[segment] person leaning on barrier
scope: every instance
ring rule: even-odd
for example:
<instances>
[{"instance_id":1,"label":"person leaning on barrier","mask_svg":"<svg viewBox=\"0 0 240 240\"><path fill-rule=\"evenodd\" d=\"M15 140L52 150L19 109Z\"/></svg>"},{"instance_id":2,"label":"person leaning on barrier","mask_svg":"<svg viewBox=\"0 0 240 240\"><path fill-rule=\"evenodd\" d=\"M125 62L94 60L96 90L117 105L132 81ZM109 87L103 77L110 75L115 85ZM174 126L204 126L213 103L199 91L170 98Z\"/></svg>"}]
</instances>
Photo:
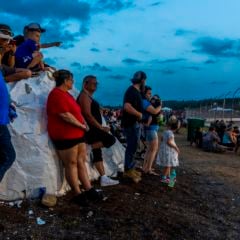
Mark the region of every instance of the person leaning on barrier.
<instances>
[{"instance_id":1,"label":"person leaning on barrier","mask_svg":"<svg viewBox=\"0 0 240 240\"><path fill-rule=\"evenodd\" d=\"M72 89L74 80L73 79L73 74L67 70L59 70L54 73L53 76L56 82L56 86L50 93L48 97L47 104L48 128L48 132L59 157L63 162L65 169L65 176L74 194L73 202L82 205L86 205L88 200L101 200L102 197L91 185L85 163L86 161L87 153L85 141L85 132L88 131L88 127L81 113L81 109L73 97L68 91ZM79 181L81 182L85 192L83 193L80 188Z\"/></svg>"},{"instance_id":2,"label":"person leaning on barrier","mask_svg":"<svg viewBox=\"0 0 240 240\"><path fill-rule=\"evenodd\" d=\"M100 182L101 186L110 186L119 184L119 180L114 180L107 176L105 173L103 162L102 152L101 148L105 147L108 148L114 144L116 140L114 136L110 134L110 128L107 126L102 126L102 117L99 104L93 97L94 92L97 90L97 85L98 83L96 77L91 75L89 75L83 78L83 87L77 99L77 101L81 108L84 116L88 124L90 129L86 135L87 143L91 145L93 158L92 160L96 168L100 175Z\"/></svg>"},{"instance_id":3,"label":"person leaning on barrier","mask_svg":"<svg viewBox=\"0 0 240 240\"><path fill-rule=\"evenodd\" d=\"M19 68L15 68L15 58L16 46L13 40L12 41L13 34L11 29L8 25L2 24L0 24L0 59L2 67L2 73L4 77L6 82L13 82L18 81L22 79L26 79L30 77L31 77L32 74L30 70Z\"/></svg>"}]
</instances>

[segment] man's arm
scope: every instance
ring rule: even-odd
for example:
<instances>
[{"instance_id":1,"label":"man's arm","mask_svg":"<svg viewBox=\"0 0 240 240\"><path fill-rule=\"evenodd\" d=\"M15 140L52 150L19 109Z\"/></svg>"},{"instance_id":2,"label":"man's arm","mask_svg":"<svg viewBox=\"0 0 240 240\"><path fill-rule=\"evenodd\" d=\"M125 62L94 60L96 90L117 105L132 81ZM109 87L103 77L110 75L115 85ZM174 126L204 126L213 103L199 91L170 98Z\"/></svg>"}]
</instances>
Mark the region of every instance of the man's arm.
<instances>
[{"instance_id":1,"label":"man's arm","mask_svg":"<svg viewBox=\"0 0 240 240\"><path fill-rule=\"evenodd\" d=\"M129 103L125 103L124 106L124 110L128 113L135 116L140 120L142 119L142 113L138 111Z\"/></svg>"},{"instance_id":2,"label":"man's arm","mask_svg":"<svg viewBox=\"0 0 240 240\"><path fill-rule=\"evenodd\" d=\"M87 126L79 122L70 112L65 112L67 113L61 113L60 115L63 120L77 127L81 128L81 129L86 131L87 130Z\"/></svg>"},{"instance_id":3,"label":"man's arm","mask_svg":"<svg viewBox=\"0 0 240 240\"><path fill-rule=\"evenodd\" d=\"M50 43L46 43L40 44L40 48L45 48L54 47L54 46L58 47L63 43L61 42L54 42Z\"/></svg>"}]
</instances>

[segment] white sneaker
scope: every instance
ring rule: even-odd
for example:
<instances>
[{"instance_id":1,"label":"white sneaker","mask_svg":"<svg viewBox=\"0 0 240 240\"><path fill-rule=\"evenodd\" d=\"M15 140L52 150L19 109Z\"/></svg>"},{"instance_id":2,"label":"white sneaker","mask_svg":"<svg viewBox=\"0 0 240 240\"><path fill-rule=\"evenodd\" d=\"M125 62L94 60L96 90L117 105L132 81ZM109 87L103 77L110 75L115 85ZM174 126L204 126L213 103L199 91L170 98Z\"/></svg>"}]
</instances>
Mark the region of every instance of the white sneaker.
<instances>
[{"instance_id":1,"label":"white sneaker","mask_svg":"<svg viewBox=\"0 0 240 240\"><path fill-rule=\"evenodd\" d=\"M119 184L119 181L118 180L114 180L110 178L107 176L102 176L100 182L100 184L102 187L107 186L111 186Z\"/></svg>"}]
</instances>

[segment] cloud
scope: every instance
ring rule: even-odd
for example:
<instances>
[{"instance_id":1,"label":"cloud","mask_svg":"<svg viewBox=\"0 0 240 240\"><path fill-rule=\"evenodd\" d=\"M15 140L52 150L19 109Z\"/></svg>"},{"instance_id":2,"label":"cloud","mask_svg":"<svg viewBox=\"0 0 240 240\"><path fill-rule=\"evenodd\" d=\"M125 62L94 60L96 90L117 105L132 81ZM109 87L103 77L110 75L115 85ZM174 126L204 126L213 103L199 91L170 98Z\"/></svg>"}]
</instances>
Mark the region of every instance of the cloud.
<instances>
[{"instance_id":1,"label":"cloud","mask_svg":"<svg viewBox=\"0 0 240 240\"><path fill-rule=\"evenodd\" d=\"M70 1L66 4L66 0L58 0L57 2L54 0L48 0L47 5L43 4L43 0L18 0L15 4L11 1L7 1L3 4L1 4L1 11L6 12L13 15L26 17L27 15L29 19L37 21L41 21L45 19L49 19L53 18L59 20L76 19L82 21L89 20L91 7L90 4L83 1Z\"/></svg>"},{"instance_id":2,"label":"cloud","mask_svg":"<svg viewBox=\"0 0 240 240\"><path fill-rule=\"evenodd\" d=\"M116 74L117 75L113 75L107 76L110 78L116 80L122 80L128 78L124 75Z\"/></svg>"},{"instance_id":3,"label":"cloud","mask_svg":"<svg viewBox=\"0 0 240 240\"><path fill-rule=\"evenodd\" d=\"M190 66L188 67L183 67L183 69L188 69L196 71L199 71L201 69L198 67L194 66Z\"/></svg>"},{"instance_id":4,"label":"cloud","mask_svg":"<svg viewBox=\"0 0 240 240\"><path fill-rule=\"evenodd\" d=\"M193 45L197 48L192 52L199 53L210 55L215 57L230 58L239 58L240 56L239 50L240 46L240 41L238 40L224 39L220 39L209 37L202 37L193 42Z\"/></svg>"},{"instance_id":5,"label":"cloud","mask_svg":"<svg viewBox=\"0 0 240 240\"><path fill-rule=\"evenodd\" d=\"M92 71L96 71L107 72L111 72L111 69L108 68L104 66L102 66L98 63L94 63L93 65L89 65L85 67L89 69Z\"/></svg>"},{"instance_id":6,"label":"cloud","mask_svg":"<svg viewBox=\"0 0 240 240\"><path fill-rule=\"evenodd\" d=\"M164 3L160 1L158 2L153 3L149 6L158 6Z\"/></svg>"},{"instance_id":7,"label":"cloud","mask_svg":"<svg viewBox=\"0 0 240 240\"><path fill-rule=\"evenodd\" d=\"M225 81L213 81L209 83L212 85L219 85L226 84L229 82Z\"/></svg>"},{"instance_id":8,"label":"cloud","mask_svg":"<svg viewBox=\"0 0 240 240\"><path fill-rule=\"evenodd\" d=\"M91 48L90 51L95 52L100 52L100 50L96 48Z\"/></svg>"},{"instance_id":9,"label":"cloud","mask_svg":"<svg viewBox=\"0 0 240 240\"><path fill-rule=\"evenodd\" d=\"M71 62L71 67L81 68L81 64L78 62L73 62L72 64Z\"/></svg>"},{"instance_id":10,"label":"cloud","mask_svg":"<svg viewBox=\"0 0 240 240\"><path fill-rule=\"evenodd\" d=\"M195 32L190 30L182 29L177 29L175 32L175 36L184 36L194 34Z\"/></svg>"},{"instance_id":11,"label":"cloud","mask_svg":"<svg viewBox=\"0 0 240 240\"><path fill-rule=\"evenodd\" d=\"M203 63L206 64L214 64L218 61L214 60L208 59L210 60L207 60Z\"/></svg>"},{"instance_id":12,"label":"cloud","mask_svg":"<svg viewBox=\"0 0 240 240\"><path fill-rule=\"evenodd\" d=\"M122 62L128 64L132 65L141 63L141 61L136 59L128 58L126 58L122 60Z\"/></svg>"},{"instance_id":13,"label":"cloud","mask_svg":"<svg viewBox=\"0 0 240 240\"><path fill-rule=\"evenodd\" d=\"M47 29L47 32L42 36L48 39L60 40L64 42L62 48L66 49L73 47L75 42L79 41L80 37L88 35L90 28L91 18L94 14L103 13L112 13L131 7L132 5L131 1L124 1L124 3L119 0L105 0L93 1L73 0L69 1L63 0L48 0L46 3L41 0L17 0L13 1L5 1L1 6L0 17L2 22L6 22L14 26L14 30L21 33L24 26L31 22L37 22ZM71 27L69 30L69 22L78 24L78 29L73 30Z\"/></svg>"},{"instance_id":14,"label":"cloud","mask_svg":"<svg viewBox=\"0 0 240 240\"><path fill-rule=\"evenodd\" d=\"M161 73L165 75L171 75L176 73L176 71L169 69L165 69L161 70Z\"/></svg>"},{"instance_id":15,"label":"cloud","mask_svg":"<svg viewBox=\"0 0 240 240\"><path fill-rule=\"evenodd\" d=\"M93 11L97 12L101 12L106 11L112 13L126 9L133 6L133 5L132 1L128 1L114 0L98 0L96 4L93 7Z\"/></svg>"},{"instance_id":16,"label":"cloud","mask_svg":"<svg viewBox=\"0 0 240 240\"><path fill-rule=\"evenodd\" d=\"M174 63L184 61L186 61L186 59L182 58L176 58L172 59L160 60L157 59L151 60L150 63L157 64L163 64Z\"/></svg>"}]
</instances>

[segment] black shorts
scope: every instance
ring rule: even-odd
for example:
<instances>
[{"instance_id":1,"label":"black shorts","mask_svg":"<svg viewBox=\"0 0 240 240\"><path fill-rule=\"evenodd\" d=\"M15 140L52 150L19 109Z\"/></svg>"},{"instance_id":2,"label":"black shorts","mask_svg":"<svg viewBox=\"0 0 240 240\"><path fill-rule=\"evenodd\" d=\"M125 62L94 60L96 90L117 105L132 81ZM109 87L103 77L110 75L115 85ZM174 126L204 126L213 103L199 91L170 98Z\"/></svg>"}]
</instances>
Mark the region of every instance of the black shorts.
<instances>
[{"instance_id":1,"label":"black shorts","mask_svg":"<svg viewBox=\"0 0 240 240\"><path fill-rule=\"evenodd\" d=\"M104 147L108 148L112 146L115 142L116 140L114 136L100 129L96 128L90 128L90 130L85 134L87 143L91 145L97 142L102 142L104 146Z\"/></svg>"},{"instance_id":2,"label":"black shorts","mask_svg":"<svg viewBox=\"0 0 240 240\"><path fill-rule=\"evenodd\" d=\"M84 143L86 141L85 137L81 137L83 138L72 139L56 140L54 140L52 139L53 144L56 150L65 150L71 148L80 143Z\"/></svg>"}]
</instances>

